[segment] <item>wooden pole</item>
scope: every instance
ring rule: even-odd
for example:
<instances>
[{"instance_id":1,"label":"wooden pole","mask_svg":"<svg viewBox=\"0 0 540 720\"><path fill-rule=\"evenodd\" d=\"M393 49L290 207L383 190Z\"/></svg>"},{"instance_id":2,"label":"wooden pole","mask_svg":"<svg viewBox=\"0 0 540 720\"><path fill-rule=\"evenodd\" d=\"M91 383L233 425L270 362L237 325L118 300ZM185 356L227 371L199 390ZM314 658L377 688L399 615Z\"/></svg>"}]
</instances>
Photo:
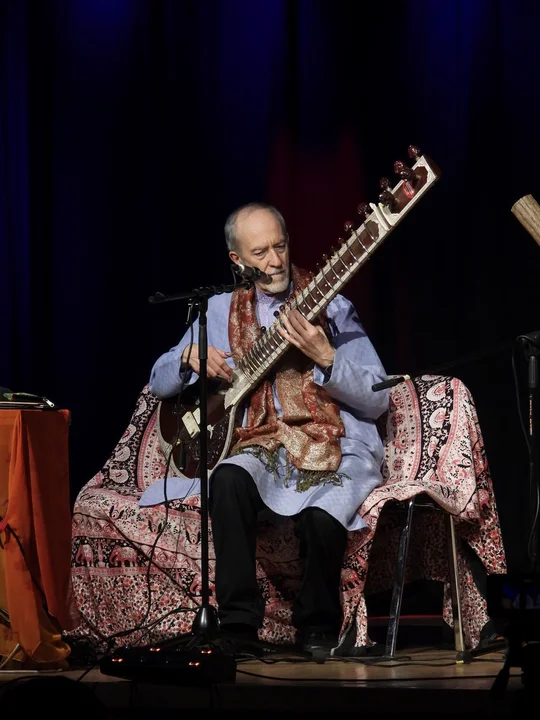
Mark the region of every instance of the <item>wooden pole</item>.
<instances>
[{"instance_id":1,"label":"wooden pole","mask_svg":"<svg viewBox=\"0 0 540 720\"><path fill-rule=\"evenodd\" d=\"M519 200L512 206L511 210L518 220L534 239L539 246L540 244L540 207L532 195L526 195Z\"/></svg>"}]
</instances>

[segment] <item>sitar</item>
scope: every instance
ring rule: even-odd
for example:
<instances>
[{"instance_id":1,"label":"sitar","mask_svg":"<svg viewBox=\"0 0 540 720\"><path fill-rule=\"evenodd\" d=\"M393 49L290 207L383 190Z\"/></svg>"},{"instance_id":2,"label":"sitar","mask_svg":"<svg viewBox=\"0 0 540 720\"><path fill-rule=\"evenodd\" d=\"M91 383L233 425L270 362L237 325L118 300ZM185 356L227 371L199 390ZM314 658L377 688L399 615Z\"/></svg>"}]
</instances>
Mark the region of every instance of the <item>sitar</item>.
<instances>
[{"instance_id":1,"label":"sitar","mask_svg":"<svg viewBox=\"0 0 540 720\"><path fill-rule=\"evenodd\" d=\"M408 155L413 164L409 166L400 160L394 163L393 170L399 179L394 187L386 176L380 180L380 192L377 203L361 203L357 209L361 221L357 228L351 221L345 224L346 239L340 239L339 245L329 256L323 255L323 263L306 287L291 295L279 312L273 325L255 342L233 370L231 382L225 384L223 380L208 379L208 404L207 409L208 427L207 458L209 471L228 456L237 427L242 423L246 401L262 380L287 352L292 345L277 332L282 320L292 309L296 309L310 322L314 321L346 284L370 258L375 251L412 208L440 177L440 169L415 146L409 146ZM179 399L164 400L160 403L158 431L162 450L167 458L174 444L171 460L171 470L179 476L194 479L200 476L199 436L200 430L199 390L197 381L186 387Z\"/></svg>"}]
</instances>

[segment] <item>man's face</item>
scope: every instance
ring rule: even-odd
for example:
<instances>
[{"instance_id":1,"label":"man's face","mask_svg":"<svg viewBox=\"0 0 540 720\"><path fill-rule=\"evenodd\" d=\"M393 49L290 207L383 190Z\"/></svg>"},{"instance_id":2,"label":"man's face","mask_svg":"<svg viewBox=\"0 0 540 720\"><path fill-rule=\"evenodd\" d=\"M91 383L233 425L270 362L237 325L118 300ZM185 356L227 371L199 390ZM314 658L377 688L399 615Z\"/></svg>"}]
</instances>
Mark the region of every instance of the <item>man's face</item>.
<instances>
[{"instance_id":1,"label":"man's face","mask_svg":"<svg viewBox=\"0 0 540 720\"><path fill-rule=\"evenodd\" d=\"M266 294L278 294L283 292L288 288L290 275L288 238L284 236L279 222L270 211L263 209L257 209L250 212L241 213L237 220L236 227L237 247L228 254L234 263L242 263L260 270L272 277L272 284L256 283L257 287Z\"/></svg>"}]
</instances>

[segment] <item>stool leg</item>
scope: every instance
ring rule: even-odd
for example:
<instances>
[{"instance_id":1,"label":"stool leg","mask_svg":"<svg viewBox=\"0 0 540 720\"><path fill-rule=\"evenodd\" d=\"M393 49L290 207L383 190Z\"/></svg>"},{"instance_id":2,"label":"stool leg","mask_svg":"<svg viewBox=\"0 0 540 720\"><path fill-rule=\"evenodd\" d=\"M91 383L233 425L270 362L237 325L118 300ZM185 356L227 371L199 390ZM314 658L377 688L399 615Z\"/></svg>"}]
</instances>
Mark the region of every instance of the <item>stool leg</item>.
<instances>
[{"instance_id":1,"label":"stool leg","mask_svg":"<svg viewBox=\"0 0 540 720\"><path fill-rule=\"evenodd\" d=\"M399 543L390 610L386 641L385 658L394 658L396 649L397 639L404 586L412 518L415 500L414 497L409 500L408 504L406 520L402 529Z\"/></svg>"},{"instance_id":2,"label":"stool leg","mask_svg":"<svg viewBox=\"0 0 540 720\"><path fill-rule=\"evenodd\" d=\"M450 589L454 629L455 649L458 654L458 660L465 652L465 647L463 631L459 586L457 548L455 528L453 518L449 513L445 513L445 520L447 540Z\"/></svg>"}]
</instances>

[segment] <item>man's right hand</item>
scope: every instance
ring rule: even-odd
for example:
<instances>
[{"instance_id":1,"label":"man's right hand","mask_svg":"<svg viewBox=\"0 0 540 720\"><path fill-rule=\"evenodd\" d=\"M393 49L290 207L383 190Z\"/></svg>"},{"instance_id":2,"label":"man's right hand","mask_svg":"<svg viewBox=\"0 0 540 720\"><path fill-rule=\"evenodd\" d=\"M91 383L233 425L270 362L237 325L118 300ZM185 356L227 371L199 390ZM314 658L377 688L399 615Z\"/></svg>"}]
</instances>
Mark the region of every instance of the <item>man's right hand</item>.
<instances>
[{"instance_id":1,"label":"man's right hand","mask_svg":"<svg viewBox=\"0 0 540 720\"><path fill-rule=\"evenodd\" d=\"M232 353L228 352L209 346L207 356L207 373L208 377L213 378L218 377L230 382L232 378L232 371L225 359L231 357ZM200 374L200 367L198 345L193 343L189 357L189 366L198 374ZM188 363L188 359L189 346L187 346L182 353L182 367L185 368Z\"/></svg>"}]
</instances>

